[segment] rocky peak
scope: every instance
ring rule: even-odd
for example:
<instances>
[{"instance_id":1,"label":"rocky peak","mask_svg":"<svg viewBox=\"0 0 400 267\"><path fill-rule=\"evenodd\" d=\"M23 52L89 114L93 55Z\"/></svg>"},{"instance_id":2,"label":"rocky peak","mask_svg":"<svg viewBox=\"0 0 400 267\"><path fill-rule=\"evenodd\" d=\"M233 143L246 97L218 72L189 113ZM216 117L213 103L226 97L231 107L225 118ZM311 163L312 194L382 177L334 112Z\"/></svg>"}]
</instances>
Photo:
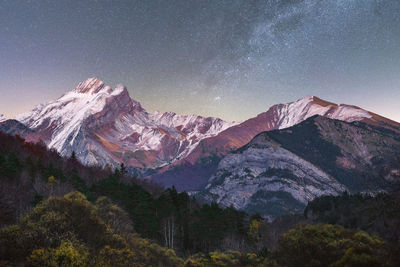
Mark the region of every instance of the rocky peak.
<instances>
[{"instance_id":1,"label":"rocky peak","mask_svg":"<svg viewBox=\"0 0 400 267\"><path fill-rule=\"evenodd\" d=\"M66 98L87 99L90 103L94 99L98 99L107 98L108 103L112 101L120 102L129 105L133 106L135 110L143 111L143 109L138 101L131 98L127 89L126 85L119 84L114 88L105 84L104 82L97 78L93 77L79 83L75 89L71 92L66 94ZM77 97L76 93L80 94Z\"/></svg>"},{"instance_id":2,"label":"rocky peak","mask_svg":"<svg viewBox=\"0 0 400 267\"><path fill-rule=\"evenodd\" d=\"M312 103L315 104L325 107L328 106L336 107L341 106L335 103L324 100L315 96L311 96L310 98Z\"/></svg>"},{"instance_id":3,"label":"rocky peak","mask_svg":"<svg viewBox=\"0 0 400 267\"><path fill-rule=\"evenodd\" d=\"M86 80L78 84L74 91L80 93L86 94L87 93L92 93L90 94L98 93L104 86L104 82L95 77L91 78L89 78Z\"/></svg>"},{"instance_id":4,"label":"rocky peak","mask_svg":"<svg viewBox=\"0 0 400 267\"><path fill-rule=\"evenodd\" d=\"M334 106L338 106L336 103L330 102L322 99L316 96L312 95L308 95L308 96L303 97L295 101L288 104L300 102L304 103L308 103L317 104L321 106L330 106L328 105Z\"/></svg>"},{"instance_id":5,"label":"rocky peak","mask_svg":"<svg viewBox=\"0 0 400 267\"><path fill-rule=\"evenodd\" d=\"M273 122L273 128L280 129L289 127L299 123L315 115L320 115L328 118L337 119L349 122L371 118L372 115L369 112L358 107L342 104L338 105L338 104L326 101L315 96L306 96L294 102L283 104L274 105L265 113L259 114L263 117L266 117Z\"/></svg>"}]
</instances>

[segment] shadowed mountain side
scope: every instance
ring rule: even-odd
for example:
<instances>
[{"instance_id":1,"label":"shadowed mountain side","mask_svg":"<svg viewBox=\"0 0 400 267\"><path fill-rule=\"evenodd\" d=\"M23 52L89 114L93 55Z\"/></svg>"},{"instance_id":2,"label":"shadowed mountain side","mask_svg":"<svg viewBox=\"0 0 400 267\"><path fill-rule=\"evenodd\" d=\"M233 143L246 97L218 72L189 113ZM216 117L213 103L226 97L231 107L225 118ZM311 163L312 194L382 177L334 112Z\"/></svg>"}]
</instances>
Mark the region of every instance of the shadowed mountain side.
<instances>
[{"instance_id":1,"label":"shadowed mountain side","mask_svg":"<svg viewBox=\"0 0 400 267\"><path fill-rule=\"evenodd\" d=\"M0 124L0 132L2 132L6 134L14 135L18 135L21 137L25 137L34 133L35 132L23 124L16 120L10 119L9 120L1 121Z\"/></svg>"},{"instance_id":2,"label":"shadowed mountain side","mask_svg":"<svg viewBox=\"0 0 400 267\"><path fill-rule=\"evenodd\" d=\"M210 179L205 190L199 193L199 197L209 201L214 201L225 206L230 206L250 212L257 212L266 216L275 216L283 214L300 212L310 200L323 195L337 195L344 191L374 193L390 189L394 185L400 183L400 135L386 128L377 127L363 122L355 122L349 123L320 116L314 116L299 124L286 129L264 132L258 135L242 148L228 154L220 161L217 171Z\"/></svg>"}]
</instances>

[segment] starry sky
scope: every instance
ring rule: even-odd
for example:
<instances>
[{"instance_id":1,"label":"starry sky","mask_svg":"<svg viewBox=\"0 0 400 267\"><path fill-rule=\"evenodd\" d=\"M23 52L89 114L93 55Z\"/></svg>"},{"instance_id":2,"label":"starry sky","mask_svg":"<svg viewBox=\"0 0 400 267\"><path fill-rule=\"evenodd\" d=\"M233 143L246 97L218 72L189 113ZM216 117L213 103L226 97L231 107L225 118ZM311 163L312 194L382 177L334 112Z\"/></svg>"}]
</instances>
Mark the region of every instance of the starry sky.
<instances>
[{"instance_id":1,"label":"starry sky","mask_svg":"<svg viewBox=\"0 0 400 267\"><path fill-rule=\"evenodd\" d=\"M155 110L220 117L227 120L243 120L265 111L273 104L291 102L307 95L315 95L331 102L353 104L400 122L400 0L229 0L182 0L102 1L66 0L0 0L0 112L10 117L29 110L37 104L53 100L75 87L79 81L95 76L112 86L121 83L128 87L131 97L141 102L148 111Z\"/></svg>"}]
</instances>

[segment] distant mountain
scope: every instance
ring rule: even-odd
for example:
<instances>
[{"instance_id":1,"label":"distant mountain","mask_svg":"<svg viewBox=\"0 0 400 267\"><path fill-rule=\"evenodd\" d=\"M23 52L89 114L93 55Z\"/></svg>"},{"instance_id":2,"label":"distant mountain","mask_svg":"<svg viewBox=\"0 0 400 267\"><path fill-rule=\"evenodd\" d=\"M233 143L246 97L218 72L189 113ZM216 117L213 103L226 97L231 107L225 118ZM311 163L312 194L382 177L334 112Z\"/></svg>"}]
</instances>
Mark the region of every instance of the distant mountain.
<instances>
[{"instance_id":1,"label":"distant mountain","mask_svg":"<svg viewBox=\"0 0 400 267\"><path fill-rule=\"evenodd\" d=\"M12 135L19 135L19 136L24 138L29 135L33 134L33 131L29 128L20 122L16 120L12 119L6 120L8 119L1 120L1 116L0 118L0 132L1 132Z\"/></svg>"},{"instance_id":2,"label":"distant mountain","mask_svg":"<svg viewBox=\"0 0 400 267\"><path fill-rule=\"evenodd\" d=\"M2 114L0 114L0 122L2 122L8 119Z\"/></svg>"},{"instance_id":3,"label":"distant mountain","mask_svg":"<svg viewBox=\"0 0 400 267\"><path fill-rule=\"evenodd\" d=\"M183 159L177 162L160 170L157 174L153 175L153 179L167 186L175 185L179 190L200 190L206 185L209 178L217 171L218 163L224 155L247 144L253 137L262 132L278 129L283 129L297 124L315 115L323 116L328 118L341 120L347 122L362 121L370 125L378 126L387 129L400 133L400 124L355 106L343 104L340 105L323 100L314 96L307 96L295 102L284 104L273 105L269 110L245 121L229 128L215 136L201 140L194 150Z\"/></svg>"},{"instance_id":4,"label":"distant mountain","mask_svg":"<svg viewBox=\"0 0 400 267\"><path fill-rule=\"evenodd\" d=\"M191 115L179 115L171 112L163 113L149 113L136 101L131 98L126 88L122 85L112 88L96 78L91 78L78 84L75 89L65 94L59 99L38 106L30 112L17 117L17 119L35 132L25 137L29 141L44 141L49 148L55 149L63 155L68 157L74 150L78 159L86 165L95 165L118 164L122 162L129 166L140 168L154 168L164 166L184 157L194 150L202 139L213 136L235 124L216 118Z\"/></svg>"},{"instance_id":5,"label":"distant mountain","mask_svg":"<svg viewBox=\"0 0 400 267\"><path fill-rule=\"evenodd\" d=\"M359 121L349 122L335 120L320 116L314 116L292 127L280 130L268 131L259 134L246 145L239 149L226 155L220 162L216 171L208 182L205 190L200 193L200 197L208 201L215 201L224 206L230 206L250 212L257 212L266 216L274 216L291 213L301 212L310 200L323 195L337 195L345 191L353 193L360 192L367 192L374 193L390 189L393 185L400 183L400 135L396 131Z\"/></svg>"}]
</instances>

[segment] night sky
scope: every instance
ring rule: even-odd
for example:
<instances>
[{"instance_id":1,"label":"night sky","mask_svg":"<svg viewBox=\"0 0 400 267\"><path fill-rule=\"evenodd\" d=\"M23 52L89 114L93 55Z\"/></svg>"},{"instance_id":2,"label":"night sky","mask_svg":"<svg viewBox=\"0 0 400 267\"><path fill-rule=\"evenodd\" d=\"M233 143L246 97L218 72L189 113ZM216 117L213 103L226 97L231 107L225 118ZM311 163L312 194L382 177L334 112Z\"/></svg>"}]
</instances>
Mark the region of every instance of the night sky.
<instances>
[{"instance_id":1,"label":"night sky","mask_svg":"<svg viewBox=\"0 0 400 267\"><path fill-rule=\"evenodd\" d=\"M95 76L112 86L121 83L128 87L131 97L141 102L147 110L173 111L185 114L192 113L209 116L216 116L228 120L243 120L265 111L273 104L290 102L307 95L315 95L330 101L357 105L400 122L400 0L337 0L195 1L186 0L176 1L161 0L125 1L0 0L0 112L9 117L30 110L34 105L58 98L65 92L74 88L79 81Z\"/></svg>"}]
</instances>

